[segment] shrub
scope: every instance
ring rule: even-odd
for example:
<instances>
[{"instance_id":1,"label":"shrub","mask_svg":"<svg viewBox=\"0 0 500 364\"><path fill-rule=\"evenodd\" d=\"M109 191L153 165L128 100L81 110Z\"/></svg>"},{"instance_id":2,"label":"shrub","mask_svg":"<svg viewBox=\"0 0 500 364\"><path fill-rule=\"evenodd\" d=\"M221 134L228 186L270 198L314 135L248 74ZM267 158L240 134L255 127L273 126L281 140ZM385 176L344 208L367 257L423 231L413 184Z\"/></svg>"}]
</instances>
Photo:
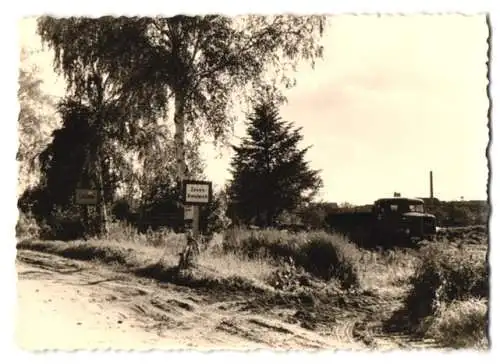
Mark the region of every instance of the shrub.
<instances>
[{"instance_id":1,"label":"shrub","mask_svg":"<svg viewBox=\"0 0 500 364\"><path fill-rule=\"evenodd\" d=\"M466 348L487 349L488 345L488 307L486 299L478 299L472 298L472 299L460 301L453 301L452 303L444 305L438 311L426 335L436 340L447 347L460 348Z\"/></svg>"},{"instance_id":2,"label":"shrub","mask_svg":"<svg viewBox=\"0 0 500 364\"><path fill-rule=\"evenodd\" d=\"M406 300L406 309L410 314L410 323L417 324L425 317L435 314L440 305L449 303L455 300L462 300L472 298L489 298L489 273L487 267L486 250L478 251L470 251L453 247L441 243L423 249L420 265L416 268L416 273L410 281L410 292Z\"/></svg>"},{"instance_id":3,"label":"shrub","mask_svg":"<svg viewBox=\"0 0 500 364\"><path fill-rule=\"evenodd\" d=\"M358 270L357 264L361 257L360 251L351 243L342 237L323 233L313 233L308 236L308 242L299 248L299 258L296 260L307 270L317 276L326 280L333 278L339 279L343 286L347 288L359 285Z\"/></svg>"},{"instance_id":4,"label":"shrub","mask_svg":"<svg viewBox=\"0 0 500 364\"><path fill-rule=\"evenodd\" d=\"M252 232L239 229L228 233L224 239L223 248L226 252L231 252L244 255L252 259L261 258L271 259L278 263L282 261L287 261L303 268L311 274L324 280L338 279L345 289L359 285L358 270L358 264L362 254L358 248L341 236L327 234L323 232L315 232L295 234L274 230L265 230Z\"/></svg>"},{"instance_id":5,"label":"shrub","mask_svg":"<svg viewBox=\"0 0 500 364\"><path fill-rule=\"evenodd\" d=\"M362 288L366 290L381 296L399 299L405 295L410 277L414 275L416 268L420 262L417 251L413 249L396 247L390 250L379 249L378 251L370 250L364 250L359 263L359 274Z\"/></svg>"}]
</instances>

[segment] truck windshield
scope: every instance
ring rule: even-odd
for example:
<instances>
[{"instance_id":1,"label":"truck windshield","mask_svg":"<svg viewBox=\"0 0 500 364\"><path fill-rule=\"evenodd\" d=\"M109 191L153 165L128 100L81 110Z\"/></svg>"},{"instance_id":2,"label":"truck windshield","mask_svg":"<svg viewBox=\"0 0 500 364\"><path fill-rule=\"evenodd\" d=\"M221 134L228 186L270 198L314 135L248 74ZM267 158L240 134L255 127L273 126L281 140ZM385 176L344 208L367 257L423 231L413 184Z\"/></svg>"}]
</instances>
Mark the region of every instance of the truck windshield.
<instances>
[{"instance_id":1,"label":"truck windshield","mask_svg":"<svg viewBox=\"0 0 500 364\"><path fill-rule=\"evenodd\" d=\"M402 213L409 212L415 212L422 213L424 212L424 208L423 204L418 204L398 203L394 203L389 205L389 211L392 212Z\"/></svg>"},{"instance_id":2,"label":"truck windshield","mask_svg":"<svg viewBox=\"0 0 500 364\"><path fill-rule=\"evenodd\" d=\"M424 208L422 204L410 204L408 207L410 212L417 212L422 213L424 212Z\"/></svg>"}]
</instances>

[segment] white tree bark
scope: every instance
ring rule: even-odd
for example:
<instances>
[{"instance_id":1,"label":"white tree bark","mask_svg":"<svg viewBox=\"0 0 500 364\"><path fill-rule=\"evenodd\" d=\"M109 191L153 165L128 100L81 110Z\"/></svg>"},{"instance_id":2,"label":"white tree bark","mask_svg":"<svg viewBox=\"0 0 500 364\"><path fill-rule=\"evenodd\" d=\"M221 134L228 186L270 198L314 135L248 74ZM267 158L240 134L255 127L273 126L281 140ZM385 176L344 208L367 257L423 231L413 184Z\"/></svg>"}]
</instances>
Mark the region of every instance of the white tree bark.
<instances>
[{"instance_id":1,"label":"white tree bark","mask_svg":"<svg viewBox=\"0 0 500 364\"><path fill-rule=\"evenodd\" d=\"M182 183L186 176L186 171L185 152L184 148L185 144L184 142L185 136L185 101L182 92L176 92L175 97L175 104L174 119L175 129L174 140L175 150L177 169L177 178L178 182Z\"/></svg>"},{"instance_id":2,"label":"white tree bark","mask_svg":"<svg viewBox=\"0 0 500 364\"><path fill-rule=\"evenodd\" d=\"M100 221L99 222L99 235L103 236L103 235L107 234L108 230L108 218L107 214L106 203L104 195L104 189L103 170L102 157L101 153L103 148L99 148L97 154L97 160L98 188L98 203L97 207Z\"/></svg>"},{"instance_id":3,"label":"white tree bark","mask_svg":"<svg viewBox=\"0 0 500 364\"><path fill-rule=\"evenodd\" d=\"M187 166L185 160L185 99L182 91L180 92L176 92L175 97L175 106L174 117L175 131L174 140L177 168L177 178L181 186L187 174ZM178 268L183 269L194 264L194 261L199 250L199 245L196 237L187 231L186 236L187 244L180 257Z\"/></svg>"}]
</instances>

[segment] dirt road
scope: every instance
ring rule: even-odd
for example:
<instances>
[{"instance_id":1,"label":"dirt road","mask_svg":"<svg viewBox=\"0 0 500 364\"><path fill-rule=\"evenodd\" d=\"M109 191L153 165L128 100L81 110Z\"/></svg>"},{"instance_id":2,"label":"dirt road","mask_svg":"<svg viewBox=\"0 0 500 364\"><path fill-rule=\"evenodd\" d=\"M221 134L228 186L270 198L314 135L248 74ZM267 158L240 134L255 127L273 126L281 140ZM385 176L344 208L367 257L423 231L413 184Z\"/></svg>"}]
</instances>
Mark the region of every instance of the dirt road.
<instances>
[{"instance_id":1,"label":"dirt road","mask_svg":"<svg viewBox=\"0 0 500 364\"><path fill-rule=\"evenodd\" d=\"M212 299L208 296L190 288L160 283L102 267L98 264L73 261L53 255L29 251L20 251L18 255L18 323L16 333L17 342L22 348L30 350L55 349L134 349L138 350L194 348L204 350L223 349L244 350L257 348L292 349L314 349L323 348L346 349L367 349L366 345L353 338L353 320L340 323L327 335L309 330L280 318L287 316L284 309L278 314L257 313L244 307L248 302L244 296L233 296L221 301Z\"/></svg>"}]
</instances>

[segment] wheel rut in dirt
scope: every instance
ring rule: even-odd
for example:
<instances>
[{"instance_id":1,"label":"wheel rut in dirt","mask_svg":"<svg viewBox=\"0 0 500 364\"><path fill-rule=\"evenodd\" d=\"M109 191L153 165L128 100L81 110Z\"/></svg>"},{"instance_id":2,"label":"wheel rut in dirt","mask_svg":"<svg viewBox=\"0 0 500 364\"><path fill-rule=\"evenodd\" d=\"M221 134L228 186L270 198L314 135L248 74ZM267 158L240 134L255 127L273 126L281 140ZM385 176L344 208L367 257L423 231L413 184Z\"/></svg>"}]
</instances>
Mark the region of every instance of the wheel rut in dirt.
<instances>
[{"instance_id":1,"label":"wheel rut in dirt","mask_svg":"<svg viewBox=\"0 0 500 364\"><path fill-rule=\"evenodd\" d=\"M373 314L389 307L381 304L379 298L358 292L344 293L337 291L316 296L312 293L301 295L286 293L236 291L233 286L225 292L220 286L215 290L192 288L135 276L124 271L110 269L96 263L75 261L49 254L22 250L18 255L18 261L24 268L19 271L19 278L43 285L43 281L49 281L60 289L74 300L87 300L103 312L92 312L105 320L112 316L116 322L131 322L134 330L140 330L148 335L145 341L154 348L166 342L176 342L180 347L229 348L255 348L296 349L343 348L364 349L377 347L399 347L394 343L408 341L408 346L412 346L408 338L393 339L389 336L379 335L368 323L373 323ZM90 321L94 321L93 317L86 317ZM47 282L47 290L52 287Z\"/></svg>"}]
</instances>

